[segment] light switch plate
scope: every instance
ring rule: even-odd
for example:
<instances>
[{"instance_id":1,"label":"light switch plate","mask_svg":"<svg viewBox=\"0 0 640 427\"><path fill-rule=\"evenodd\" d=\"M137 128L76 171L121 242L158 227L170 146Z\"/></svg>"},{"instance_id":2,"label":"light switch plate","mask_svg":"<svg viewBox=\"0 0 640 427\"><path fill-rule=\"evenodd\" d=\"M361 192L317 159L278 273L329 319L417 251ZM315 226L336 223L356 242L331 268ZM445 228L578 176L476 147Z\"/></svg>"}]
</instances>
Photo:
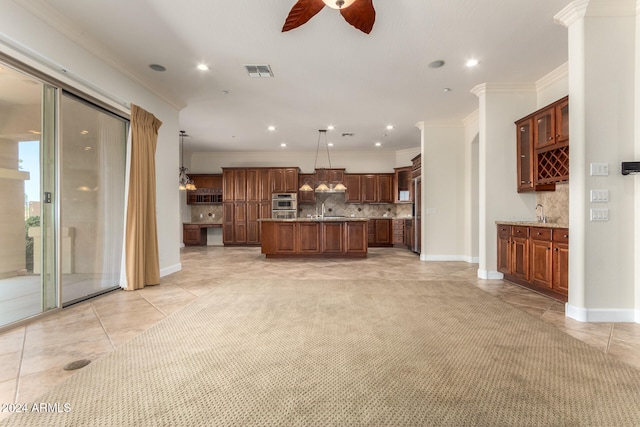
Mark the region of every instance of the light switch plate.
<instances>
[{"instance_id":1,"label":"light switch plate","mask_svg":"<svg viewBox=\"0 0 640 427\"><path fill-rule=\"evenodd\" d=\"M596 209L592 208L591 210L590 208L590 221L608 221L608 209L606 208L600 208Z\"/></svg>"},{"instance_id":2,"label":"light switch plate","mask_svg":"<svg viewBox=\"0 0 640 427\"><path fill-rule=\"evenodd\" d=\"M596 203L604 203L609 201L609 195L608 190L591 190L590 193L590 201Z\"/></svg>"},{"instance_id":3,"label":"light switch plate","mask_svg":"<svg viewBox=\"0 0 640 427\"><path fill-rule=\"evenodd\" d=\"M590 166L590 175L593 176L608 176L609 172L608 163L591 163Z\"/></svg>"}]
</instances>

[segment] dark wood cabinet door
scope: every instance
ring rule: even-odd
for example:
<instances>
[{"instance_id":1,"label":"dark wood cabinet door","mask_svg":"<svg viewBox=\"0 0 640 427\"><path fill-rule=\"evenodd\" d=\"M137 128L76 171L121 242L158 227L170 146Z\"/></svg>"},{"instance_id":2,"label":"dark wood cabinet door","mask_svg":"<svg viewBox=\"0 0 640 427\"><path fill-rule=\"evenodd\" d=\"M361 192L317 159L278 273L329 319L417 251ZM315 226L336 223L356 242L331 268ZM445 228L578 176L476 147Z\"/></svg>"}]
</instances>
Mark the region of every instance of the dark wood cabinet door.
<instances>
[{"instance_id":1,"label":"dark wood cabinet door","mask_svg":"<svg viewBox=\"0 0 640 427\"><path fill-rule=\"evenodd\" d=\"M247 229L246 202L233 202L233 221L234 239L233 243L247 243Z\"/></svg>"},{"instance_id":2,"label":"dark wood cabinet door","mask_svg":"<svg viewBox=\"0 0 640 427\"><path fill-rule=\"evenodd\" d=\"M534 132L535 144L535 148L538 149L544 148L555 144L555 109L551 107L540 112L534 116L534 123L535 127Z\"/></svg>"},{"instance_id":3,"label":"dark wood cabinet door","mask_svg":"<svg viewBox=\"0 0 640 427\"><path fill-rule=\"evenodd\" d=\"M223 202L223 244L234 244L234 202Z\"/></svg>"},{"instance_id":4,"label":"dark wood cabinet door","mask_svg":"<svg viewBox=\"0 0 640 427\"><path fill-rule=\"evenodd\" d=\"M290 193L294 193L298 191L298 168L286 168L283 170L284 186L284 192Z\"/></svg>"},{"instance_id":5,"label":"dark wood cabinet door","mask_svg":"<svg viewBox=\"0 0 640 427\"><path fill-rule=\"evenodd\" d=\"M296 243L297 239L296 232L296 222L283 222L281 223L275 223L274 228L275 250L276 254L291 254L296 253L297 249Z\"/></svg>"},{"instance_id":6,"label":"dark wood cabinet door","mask_svg":"<svg viewBox=\"0 0 640 427\"><path fill-rule=\"evenodd\" d=\"M377 176L377 202L384 203L393 203L394 199L393 184L393 175L389 174L381 174Z\"/></svg>"},{"instance_id":7,"label":"dark wood cabinet door","mask_svg":"<svg viewBox=\"0 0 640 427\"><path fill-rule=\"evenodd\" d=\"M517 133L517 177L518 181L517 186L518 192L534 191L534 166L533 135L533 118L516 123Z\"/></svg>"},{"instance_id":8,"label":"dark wood cabinet door","mask_svg":"<svg viewBox=\"0 0 640 427\"><path fill-rule=\"evenodd\" d=\"M320 253L322 249L320 223L316 222L298 222L299 242L299 252L302 253L313 254Z\"/></svg>"},{"instance_id":9,"label":"dark wood cabinet door","mask_svg":"<svg viewBox=\"0 0 640 427\"><path fill-rule=\"evenodd\" d=\"M552 287L552 257L551 242L531 239L531 273L530 278L533 283L541 287L550 288Z\"/></svg>"},{"instance_id":10,"label":"dark wood cabinet door","mask_svg":"<svg viewBox=\"0 0 640 427\"><path fill-rule=\"evenodd\" d=\"M245 169L238 169L234 171L234 196L233 201L246 201L247 176L247 173Z\"/></svg>"},{"instance_id":11,"label":"dark wood cabinet door","mask_svg":"<svg viewBox=\"0 0 640 427\"><path fill-rule=\"evenodd\" d=\"M373 203L377 202L378 198L378 194L377 183L378 183L377 176L373 174L361 175L361 201L364 203Z\"/></svg>"},{"instance_id":12,"label":"dark wood cabinet door","mask_svg":"<svg viewBox=\"0 0 640 427\"><path fill-rule=\"evenodd\" d=\"M325 222L321 223L322 227L322 251L325 253L339 253L343 252L343 246L344 240L342 235L343 231L343 223L338 223Z\"/></svg>"},{"instance_id":13,"label":"dark wood cabinet door","mask_svg":"<svg viewBox=\"0 0 640 427\"><path fill-rule=\"evenodd\" d=\"M270 170L271 190L274 193L281 193L286 192L285 173L284 169L280 168L274 168Z\"/></svg>"},{"instance_id":14,"label":"dark wood cabinet door","mask_svg":"<svg viewBox=\"0 0 640 427\"><path fill-rule=\"evenodd\" d=\"M511 240L510 236L502 237L499 234L497 242L497 270L505 274L511 274Z\"/></svg>"},{"instance_id":15,"label":"dark wood cabinet door","mask_svg":"<svg viewBox=\"0 0 640 427\"><path fill-rule=\"evenodd\" d=\"M234 170L229 169L225 169L223 172L223 202L234 201L235 175Z\"/></svg>"},{"instance_id":16,"label":"dark wood cabinet door","mask_svg":"<svg viewBox=\"0 0 640 427\"><path fill-rule=\"evenodd\" d=\"M527 281L529 280L529 274L530 270L529 265L530 260L529 255L530 244L529 243L529 239L524 237L512 237L512 260L511 264L512 274L517 277Z\"/></svg>"},{"instance_id":17,"label":"dark wood cabinet door","mask_svg":"<svg viewBox=\"0 0 640 427\"><path fill-rule=\"evenodd\" d=\"M361 194L361 175L357 174L344 174L344 185L348 188L345 192L345 203L361 203L362 199Z\"/></svg>"},{"instance_id":18,"label":"dark wood cabinet door","mask_svg":"<svg viewBox=\"0 0 640 427\"><path fill-rule=\"evenodd\" d=\"M183 244L186 246L193 246L197 245L201 246L207 244L206 237L206 228L201 229L199 225L185 224L183 226Z\"/></svg>"},{"instance_id":19,"label":"dark wood cabinet door","mask_svg":"<svg viewBox=\"0 0 640 427\"><path fill-rule=\"evenodd\" d=\"M568 98L566 98L556 105L555 110L555 142L558 144L566 142L569 140L569 107Z\"/></svg>"},{"instance_id":20,"label":"dark wood cabinet door","mask_svg":"<svg viewBox=\"0 0 640 427\"><path fill-rule=\"evenodd\" d=\"M375 244L383 246L392 245L392 235L391 219L375 219Z\"/></svg>"},{"instance_id":21,"label":"dark wood cabinet door","mask_svg":"<svg viewBox=\"0 0 640 427\"><path fill-rule=\"evenodd\" d=\"M558 292L566 296L568 295L569 280L568 276L569 270L569 247L568 243L561 243L553 242L553 289Z\"/></svg>"},{"instance_id":22,"label":"dark wood cabinet door","mask_svg":"<svg viewBox=\"0 0 640 427\"><path fill-rule=\"evenodd\" d=\"M259 178L257 169L247 169L246 172L246 202L257 202L259 199Z\"/></svg>"},{"instance_id":23,"label":"dark wood cabinet door","mask_svg":"<svg viewBox=\"0 0 640 427\"><path fill-rule=\"evenodd\" d=\"M246 239L248 244L256 244L260 243L260 226L259 222L260 214L260 206L258 202L246 202Z\"/></svg>"},{"instance_id":24,"label":"dark wood cabinet door","mask_svg":"<svg viewBox=\"0 0 640 427\"><path fill-rule=\"evenodd\" d=\"M366 221L351 222L347 221L345 224L345 251L348 253L359 253L357 254L367 253L367 241L368 229Z\"/></svg>"},{"instance_id":25,"label":"dark wood cabinet door","mask_svg":"<svg viewBox=\"0 0 640 427\"><path fill-rule=\"evenodd\" d=\"M298 204L315 204L316 198L315 191L298 191ZM299 188L306 184L308 184L313 190L315 187L315 174L299 174L299 178L298 182L299 184Z\"/></svg>"}]
</instances>

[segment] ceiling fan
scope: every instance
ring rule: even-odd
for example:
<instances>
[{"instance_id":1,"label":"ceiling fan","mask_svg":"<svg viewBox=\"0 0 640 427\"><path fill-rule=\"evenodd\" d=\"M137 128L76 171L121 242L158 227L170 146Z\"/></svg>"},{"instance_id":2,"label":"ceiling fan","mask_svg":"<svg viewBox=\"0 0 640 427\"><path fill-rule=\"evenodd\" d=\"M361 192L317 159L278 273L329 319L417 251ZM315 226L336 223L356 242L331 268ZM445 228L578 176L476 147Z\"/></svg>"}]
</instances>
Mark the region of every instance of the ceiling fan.
<instances>
[{"instance_id":1,"label":"ceiling fan","mask_svg":"<svg viewBox=\"0 0 640 427\"><path fill-rule=\"evenodd\" d=\"M334 9L339 9L341 14L347 22L356 28L367 34L371 32L375 19L375 10L373 6L372 0L298 0L296 4L291 9L282 29L282 33L298 27L306 23L321 10L326 5Z\"/></svg>"}]
</instances>

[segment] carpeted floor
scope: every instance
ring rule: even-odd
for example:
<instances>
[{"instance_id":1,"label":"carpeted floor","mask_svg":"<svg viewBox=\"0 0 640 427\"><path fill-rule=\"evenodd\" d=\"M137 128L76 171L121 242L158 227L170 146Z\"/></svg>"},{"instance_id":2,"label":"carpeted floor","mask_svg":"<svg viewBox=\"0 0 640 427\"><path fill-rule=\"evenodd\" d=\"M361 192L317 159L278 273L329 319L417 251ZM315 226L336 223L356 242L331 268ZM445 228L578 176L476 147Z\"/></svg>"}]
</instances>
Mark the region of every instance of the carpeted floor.
<instances>
[{"instance_id":1,"label":"carpeted floor","mask_svg":"<svg viewBox=\"0 0 640 427\"><path fill-rule=\"evenodd\" d=\"M475 426L640 426L640 371L596 350L463 281L408 281L388 280L364 281L270 280L236 280L216 286L213 291L82 370L39 399L56 411L17 413L2 422L1 426L144 426Z\"/></svg>"}]
</instances>

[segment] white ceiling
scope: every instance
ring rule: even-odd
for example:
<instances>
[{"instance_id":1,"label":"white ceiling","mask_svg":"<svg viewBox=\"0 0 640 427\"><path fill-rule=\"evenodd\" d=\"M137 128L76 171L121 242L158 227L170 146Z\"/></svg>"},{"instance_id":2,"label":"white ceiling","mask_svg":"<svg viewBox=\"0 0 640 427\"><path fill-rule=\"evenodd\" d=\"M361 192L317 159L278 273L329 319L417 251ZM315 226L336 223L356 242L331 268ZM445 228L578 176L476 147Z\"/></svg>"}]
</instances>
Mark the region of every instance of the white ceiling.
<instances>
[{"instance_id":1,"label":"white ceiling","mask_svg":"<svg viewBox=\"0 0 640 427\"><path fill-rule=\"evenodd\" d=\"M478 100L469 90L483 82L534 82L567 61L567 29L553 23L553 17L572 0L373 0L377 15L373 30L369 36L348 25L337 11L326 7L302 27L283 34L280 29L295 0L16 0L42 18L181 109L180 126L192 137L185 141L185 150L242 151L281 150L282 141L293 151L316 149L317 131L332 123L336 129L328 135L337 150L374 150L374 142L382 142L385 151L419 146L418 122L459 122L478 108ZM248 77L243 64L269 64L275 76L271 79ZM480 65L470 70L463 65L468 58L479 58ZM442 58L446 66L433 70L427 64ZM147 65L155 63L168 68L163 73L152 71ZM201 61L211 66L209 72L199 72L195 67ZM354 132L354 137L341 137L343 132ZM389 132L384 128L388 123L396 127ZM277 128L273 133L267 130L269 124Z\"/></svg>"}]
</instances>

